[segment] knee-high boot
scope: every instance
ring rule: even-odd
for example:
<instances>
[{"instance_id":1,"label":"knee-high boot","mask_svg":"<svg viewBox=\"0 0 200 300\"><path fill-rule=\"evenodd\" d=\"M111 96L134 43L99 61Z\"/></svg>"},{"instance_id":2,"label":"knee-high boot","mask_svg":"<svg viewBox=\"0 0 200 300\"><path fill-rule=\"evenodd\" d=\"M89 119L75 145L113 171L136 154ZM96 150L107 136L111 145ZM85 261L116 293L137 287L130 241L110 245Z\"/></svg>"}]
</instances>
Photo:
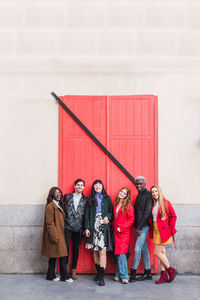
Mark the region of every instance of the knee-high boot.
<instances>
[{"instance_id":1,"label":"knee-high boot","mask_svg":"<svg viewBox=\"0 0 200 300\"><path fill-rule=\"evenodd\" d=\"M99 281L99 275L100 269L100 265L96 264L95 263L95 268L96 266L97 273L93 280L95 281Z\"/></svg>"},{"instance_id":2,"label":"knee-high boot","mask_svg":"<svg viewBox=\"0 0 200 300\"><path fill-rule=\"evenodd\" d=\"M99 286L104 286L105 285L104 278L104 267L100 267L99 278Z\"/></svg>"}]
</instances>

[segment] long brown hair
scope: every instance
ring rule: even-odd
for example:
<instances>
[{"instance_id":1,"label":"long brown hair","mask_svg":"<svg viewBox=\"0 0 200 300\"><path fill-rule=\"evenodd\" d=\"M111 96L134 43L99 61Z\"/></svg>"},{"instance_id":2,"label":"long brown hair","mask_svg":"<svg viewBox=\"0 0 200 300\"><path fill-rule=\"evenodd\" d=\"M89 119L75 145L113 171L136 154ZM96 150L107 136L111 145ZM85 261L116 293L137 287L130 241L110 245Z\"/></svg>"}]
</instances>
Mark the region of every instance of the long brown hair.
<instances>
[{"instance_id":1,"label":"long brown hair","mask_svg":"<svg viewBox=\"0 0 200 300\"><path fill-rule=\"evenodd\" d=\"M127 192L127 194L125 198L123 199L122 204L122 213L124 213L124 211L128 209L129 204L133 205L132 204L131 199L131 192L129 188L125 187L124 187L122 188L121 188L116 197L114 202L114 206L118 205L120 201L119 195L120 191L122 191L124 188Z\"/></svg>"},{"instance_id":2,"label":"long brown hair","mask_svg":"<svg viewBox=\"0 0 200 300\"><path fill-rule=\"evenodd\" d=\"M52 202L54 198L54 194L56 190L59 190L61 194L60 204L62 201L63 195L62 194L62 190L61 192L60 188L56 187L52 187L49 191L49 193L47 199L46 205L47 205L51 202Z\"/></svg>"},{"instance_id":3,"label":"long brown hair","mask_svg":"<svg viewBox=\"0 0 200 300\"><path fill-rule=\"evenodd\" d=\"M160 187L161 186L155 185L151 187L150 191L151 195L154 205L155 205L157 201L158 201L159 207L160 207L162 212L161 211L161 216L162 218L166 218L166 214L167 208L165 202L166 199L165 198ZM155 188L156 188L158 192L158 199L159 200L154 199L153 195L152 197L152 189Z\"/></svg>"}]
</instances>

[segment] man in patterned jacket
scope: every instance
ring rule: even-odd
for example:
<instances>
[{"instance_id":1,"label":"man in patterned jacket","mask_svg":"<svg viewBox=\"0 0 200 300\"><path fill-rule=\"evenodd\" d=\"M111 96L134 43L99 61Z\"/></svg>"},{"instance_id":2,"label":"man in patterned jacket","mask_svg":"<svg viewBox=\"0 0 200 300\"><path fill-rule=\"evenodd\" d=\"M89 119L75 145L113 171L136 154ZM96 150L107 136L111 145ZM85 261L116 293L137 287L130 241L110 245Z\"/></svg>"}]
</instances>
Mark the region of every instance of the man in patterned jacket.
<instances>
[{"instance_id":1,"label":"man in patterned jacket","mask_svg":"<svg viewBox=\"0 0 200 300\"><path fill-rule=\"evenodd\" d=\"M68 264L70 241L72 240L73 244L72 257L72 266L71 275L74 280L78 279L77 278L76 271L77 263L79 255L79 249L81 238L84 228L83 229L85 211L87 202L87 197L83 193L85 185L85 181L81 179L77 179L74 183L74 192L69 194L65 194L63 198L63 206L65 213L65 238L68 251L67 264Z\"/></svg>"}]
</instances>

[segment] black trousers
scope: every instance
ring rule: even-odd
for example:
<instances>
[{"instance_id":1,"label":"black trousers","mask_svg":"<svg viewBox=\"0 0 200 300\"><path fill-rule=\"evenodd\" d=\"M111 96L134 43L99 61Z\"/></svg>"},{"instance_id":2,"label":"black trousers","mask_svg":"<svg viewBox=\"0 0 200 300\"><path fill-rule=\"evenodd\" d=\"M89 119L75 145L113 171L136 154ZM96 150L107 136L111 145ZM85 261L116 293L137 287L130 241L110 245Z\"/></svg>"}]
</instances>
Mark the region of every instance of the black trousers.
<instances>
[{"instance_id":1,"label":"black trousers","mask_svg":"<svg viewBox=\"0 0 200 300\"><path fill-rule=\"evenodd\" d=\"M63 281L70 278L69 274L67 270L66 261L67 263L67 258L65 257L61 257L59 258L60 274L60 280ZM57 258L49 258L48 265L48 269L46 277L46 280L52 280L57 277L56 276L55 272L56 262Z\"/></svg>"},{"instance_id":2,"label":"black trousers","mask_svg":"<svg viewBox=\"0 0 200 300\"><path fill-rule=\"evenodd\" d=\"M70 245L70 241L71 239L73 244L72 251L72 269L76 269L79 255L79 248L81 240L81 231L77 232L74 232L70 230L66 229L65 230L65 237L68 253L67 262L68 264L69 252Z\"/></svg>"}]
</instances>

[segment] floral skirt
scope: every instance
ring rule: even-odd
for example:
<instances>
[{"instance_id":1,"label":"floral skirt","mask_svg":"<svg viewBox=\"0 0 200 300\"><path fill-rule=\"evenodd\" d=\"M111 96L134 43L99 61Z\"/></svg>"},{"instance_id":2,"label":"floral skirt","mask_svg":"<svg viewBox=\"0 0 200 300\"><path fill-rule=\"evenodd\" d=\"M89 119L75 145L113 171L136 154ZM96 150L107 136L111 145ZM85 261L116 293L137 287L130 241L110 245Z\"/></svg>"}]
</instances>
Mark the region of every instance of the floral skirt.
<instances>
[{"instance_id":1,"label":"floral skirt","mask_svg":"<svg viewBox=\"0 0 200 300\"><path fill-rule=\"evenodd\" d=\"M159 231L157 224L158 223L154 221L153 224L154 228L153 233L153 242L156 244L160 245L164 245L171 244L172 240L171 236L165 243L162 243Z\"/></svg>"},{"instance_id":2,"label":"floral skirt","mask_svg":"<svg viewBox=\"0 0 200 300\"><path fill-rule=\"evenodd\" d=\"M87 243L86 246L87 249L93 249L95 251L99 251L105 249L106 249L105 243L104 240L103 224L102 213L100 212L96 214L95 219L94 225L93 240L93 244L91 244Z\"/></svg>"},{"instance_id":3,"label":"floral skirt","mask_svg":"<svg viewBox=\"0 0 200 300\"><path fill-rule=\"evenodd\" d=\"M104 249L106 249L104 239L103 224L102 213L100 212L96 214L95 219L94 227L93 244L93 250L98 251Z\"/></svg>"}]
</instances>

